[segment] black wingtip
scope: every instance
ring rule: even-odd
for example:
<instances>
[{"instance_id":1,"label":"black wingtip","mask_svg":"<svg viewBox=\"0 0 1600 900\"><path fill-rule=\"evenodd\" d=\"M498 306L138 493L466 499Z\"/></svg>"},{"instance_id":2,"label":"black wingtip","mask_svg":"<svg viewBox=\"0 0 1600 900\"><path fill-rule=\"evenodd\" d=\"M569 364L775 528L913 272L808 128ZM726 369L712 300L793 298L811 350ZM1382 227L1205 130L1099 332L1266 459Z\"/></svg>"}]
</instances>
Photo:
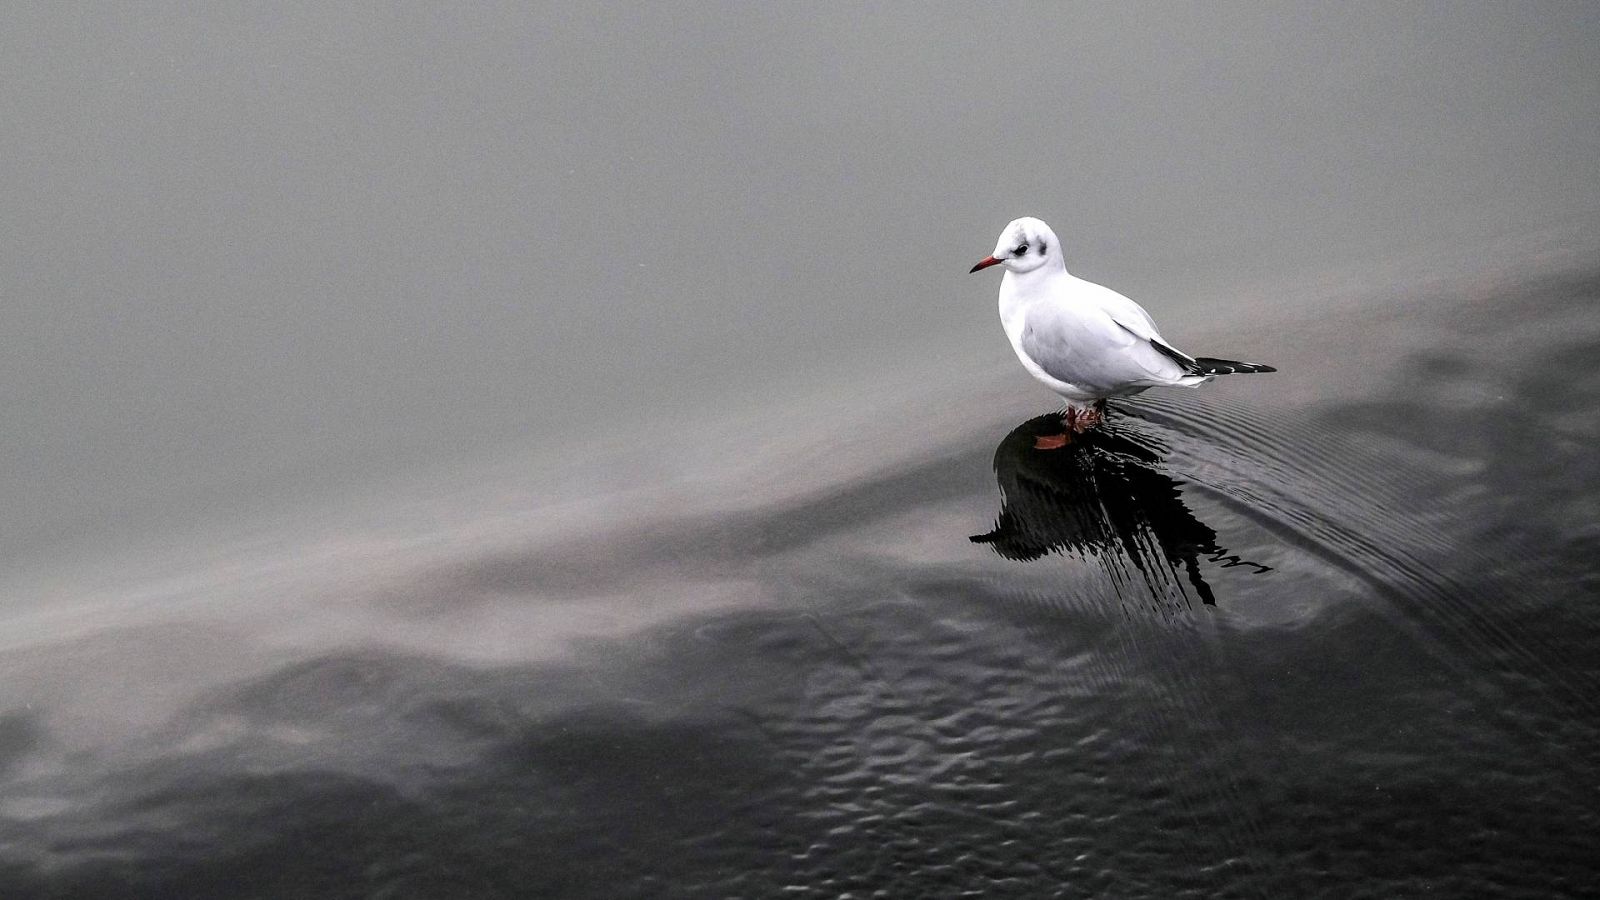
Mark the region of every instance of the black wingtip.
<instances>
[{"instance_id":1,"label":"black wingtip","mask_svg":"<svg viewBox=\"0 0 1600 900\"><path fill-rule=\"evenodd\" d=\"M1201 357L1194 360L1194 370L1196 374L1207 375L1246 374L1277 372L1276 368L1269 365Z\"/></svg>"}]
</instances>

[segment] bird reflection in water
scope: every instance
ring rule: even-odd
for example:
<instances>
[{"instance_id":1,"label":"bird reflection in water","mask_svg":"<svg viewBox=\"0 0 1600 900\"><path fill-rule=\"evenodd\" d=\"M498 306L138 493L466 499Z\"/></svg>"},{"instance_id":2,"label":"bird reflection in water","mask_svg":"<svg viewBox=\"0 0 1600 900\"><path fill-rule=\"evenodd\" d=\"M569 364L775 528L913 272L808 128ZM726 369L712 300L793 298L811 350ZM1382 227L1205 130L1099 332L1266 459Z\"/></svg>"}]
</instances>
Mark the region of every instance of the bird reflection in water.
<instances>
[{"instance_id":1,"label":"bird reflection in water","mask_svg":"<svg viewBox=\"0 0 1600 900\"><path fill-rule=\"evenodd\" d=\"M1058 446L1062 417L1052 414L1029 419L1008 433L995 450L994 467L1003 502L994 530L970 539L990 546L1001 556L1022 562L1040 559L1053 551L1085 552L1103 559L1116 582L1132 575L1127 566L1138 572L1156 597L1165 596L1170 583L1189 600L1178 575L1180 568L1203 604L1215 605L1215 597L1200 572L1200 558L1228 566L1247 565L1263 573L1270 568L1233 557L1217 544L1217 532L1196 517L1180 497L1180 483L1160 470L1162 450L1147 438L1106 425L1072 436L1070 444Z\"/></svg>"}]
</instances>

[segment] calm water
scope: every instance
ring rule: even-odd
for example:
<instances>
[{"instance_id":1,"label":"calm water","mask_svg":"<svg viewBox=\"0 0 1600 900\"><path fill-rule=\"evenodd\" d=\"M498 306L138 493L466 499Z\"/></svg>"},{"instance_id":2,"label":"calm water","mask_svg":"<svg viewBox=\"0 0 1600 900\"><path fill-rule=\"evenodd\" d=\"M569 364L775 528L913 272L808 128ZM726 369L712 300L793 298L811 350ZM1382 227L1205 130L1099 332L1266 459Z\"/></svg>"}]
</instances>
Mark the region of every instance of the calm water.
<instances>
[{"instance_id":1,"label":"calm water","mask_svg":"<svg viewBox=\"0 0 1600 900\"><path fill-rule=\"evenodd\" d=\"M0 897L1550 897L1600 894L1600 312L1600 13L1586 4L1449 4L1371 8L1094 5L975 14L964 5L858 11L700 6L666 12L512 9L378 15L316 6L275 12L53 8L7 13L0 34L0 590ZM1012 360L994 313L995 281L965 274L1009 218L1040 214L1064 236L1071 269L1141 299L1183 350L1273 363L1280 371L1116 403L1105 428L1066 450L1034 449L1054 406Z\"/></svg>"},{"instance_id":2,"label":"calm water","mask_svg":"<svg viewBox=\"0 0 1600 900\"><path fill-rule=\"evenodd\" d=\"M288 564L212 572L207 582L166 584L157 608L123 612L122 628L98 628L65 614L32 622L50 638L16 642L3 656L12 709L0 721L0 850L8 896L927 896L1578 896L1594 889L1600 809L1600 631L1596 585L1600 331L1600 270L1569 269L1435 285L1413 305L1295 329L1278 378L1237 379L1121 404L1103 432L1064 451L1032 448L1048 419L1006 420L985 400L953 437L949 419L882 414L838 438L831 452L854 473L843 477L805 448L762 452L739 474L624 495L598 518L573 509L491 520L499 536L306 549ZM1369 335L1356 387L1316 389L1351 372L1329 335ZM779 411L744 426L783 427Z\"/></svg>"}]
</instances>

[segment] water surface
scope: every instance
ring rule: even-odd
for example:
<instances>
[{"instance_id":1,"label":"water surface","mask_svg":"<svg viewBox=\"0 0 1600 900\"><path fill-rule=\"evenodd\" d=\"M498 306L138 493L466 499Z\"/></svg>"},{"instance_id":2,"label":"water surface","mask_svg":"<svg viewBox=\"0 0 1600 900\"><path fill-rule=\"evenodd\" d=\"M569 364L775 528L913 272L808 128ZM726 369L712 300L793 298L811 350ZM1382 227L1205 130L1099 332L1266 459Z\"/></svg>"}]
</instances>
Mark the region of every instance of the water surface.
<instances>
[{"instance_id":1,"label":"water surface","mask_svg":"<svg viewBox=\"0 0 1600 900\"><path fill-rule=\"evenodd\" d=\"M1600 592L1599 373L1600 23L1591 5L1454 3L1386 8L1151 6L880 8L839 16L806 9L358 11L43 8L10 12L0 30L0 399L0 897L1581 896L1595 893L1600 812ZM1037 450L1053 401L1015 366L994 316L994 282L964 274L1009 218L1039 214L1064 236L1072 269L1141 300L1183 350L1274 363L1281 371L1116 403L1105 429L1064 450Z\"/></svg>"},{"instance_id":2,"label":"water surface","mask_svg":"<svg viewBox=\"0 0 1600 900\"><path fill-rule=\"evenodd\" d=\"M1597 798L1594 466L1586 465L1600 420L1600 382L1578 373L1600 348L1600 272L1583 268L1438 288L1427 316L1383 310L1327 328L1384 335L1360 398L1293 406L1279 385L1338 378L1346 366L1315 340L1285 352L1282 379L1241 379L1119 403L1103 432L1060 451L1031 446L1048 421L972 413L970 438L881 416L840 439L854 475L806 475L793 451L769 451L743 475L619 498L634 514L552 528L492 519L502 542L400 543L295 558L306 570L215 573L205 583L171 586L138 625L44 629L8 647L1 846L12 895L410 895L696 896L997 894L1081 896L1578 895L1593 884Z\"/></svg>"}]
</instances>

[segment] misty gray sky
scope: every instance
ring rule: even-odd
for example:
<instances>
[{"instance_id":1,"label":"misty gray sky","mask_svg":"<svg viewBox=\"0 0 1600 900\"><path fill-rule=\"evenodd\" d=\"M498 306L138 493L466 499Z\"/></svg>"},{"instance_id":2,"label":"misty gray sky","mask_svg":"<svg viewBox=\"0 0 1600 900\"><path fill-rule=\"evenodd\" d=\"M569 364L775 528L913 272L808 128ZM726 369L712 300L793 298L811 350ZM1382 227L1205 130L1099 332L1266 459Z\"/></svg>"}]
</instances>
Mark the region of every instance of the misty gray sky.
<instances>
[{"instance_id":1,"label":"misty gray sky","mask_svg":"<svg viewBox=\"0 0 1600 900\"><path fill-rule=\"evenodd\" d=\"M129 529L188 508L247 509L268 496L388 470L619 427L633 409L693 410L756 394L781 402L795 375L894 355L920 343L989 342L998 361L1009 355L993 311L994 283L965 275L1012 216L1041 215L1064 237L1071 269L1129 292L1157 312L1225 300L1232 288L1443 243L1467 243L1596 215L1600 193L1600 5L1578 3L1331 5L901 5L882 7L705 4L633 8L508 4L339 7L316 3L223 9L213 5L11 4L0 14L0 490L0 560L38 553L117 521Z\"/></svg>"}]
</instances>

